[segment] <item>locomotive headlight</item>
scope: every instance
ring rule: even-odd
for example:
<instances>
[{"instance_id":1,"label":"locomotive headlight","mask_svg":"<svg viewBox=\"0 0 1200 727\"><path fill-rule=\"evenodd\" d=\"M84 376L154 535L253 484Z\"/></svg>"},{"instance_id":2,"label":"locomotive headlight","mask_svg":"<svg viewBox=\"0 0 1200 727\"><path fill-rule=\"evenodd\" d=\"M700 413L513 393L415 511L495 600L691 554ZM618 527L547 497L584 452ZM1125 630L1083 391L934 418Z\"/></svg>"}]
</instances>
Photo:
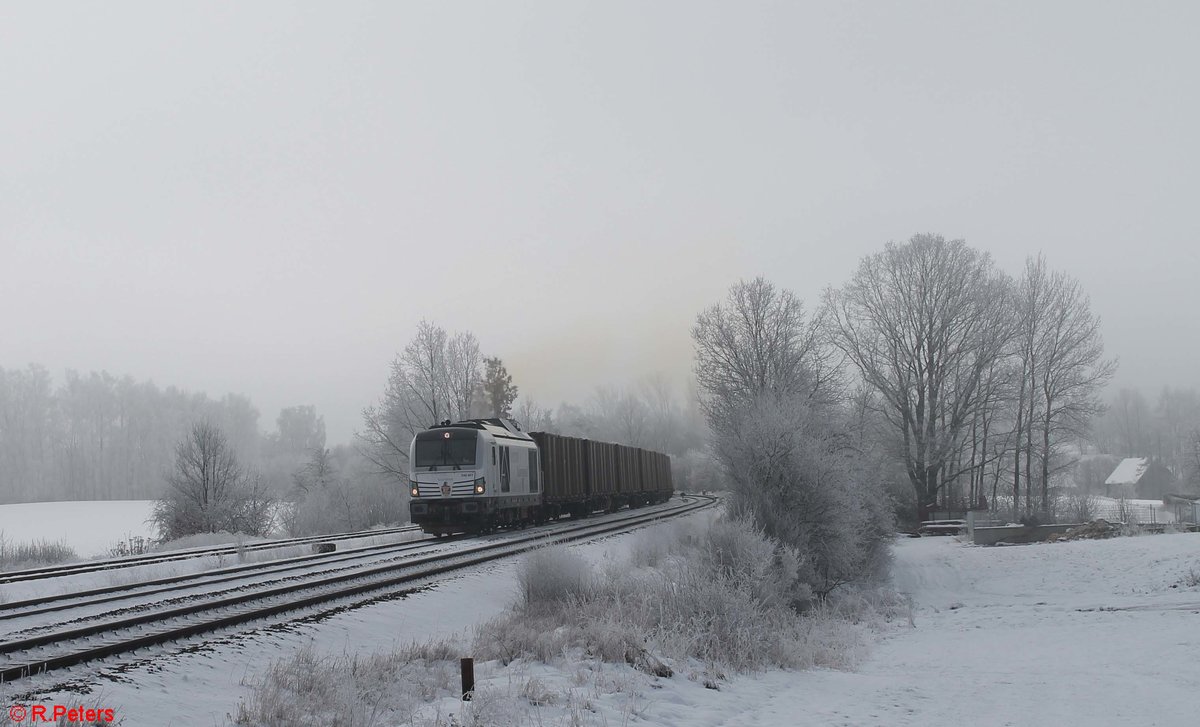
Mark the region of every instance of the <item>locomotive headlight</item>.
<instances>
[{"instance_id":1,"label":"locomotive headlight","mask_svg":"<svg viewBox=\"0 0 1200 727\"><path fill-rule=\"evenodd\" d=\"M411 497L419 497L419 490L416 481L410 481L411 489Z\"/></svg>"},{"instance_id":2,"label":"locomotive headlight","mask_svg":"<svg viewBox=\"0 0 1200 727\"><path fill-rule=\"evenodd\" d=\"M485 491L485 478L477 478L474 483L474 490L476 494L483 494Z\"/></svg>"}]
</instances>

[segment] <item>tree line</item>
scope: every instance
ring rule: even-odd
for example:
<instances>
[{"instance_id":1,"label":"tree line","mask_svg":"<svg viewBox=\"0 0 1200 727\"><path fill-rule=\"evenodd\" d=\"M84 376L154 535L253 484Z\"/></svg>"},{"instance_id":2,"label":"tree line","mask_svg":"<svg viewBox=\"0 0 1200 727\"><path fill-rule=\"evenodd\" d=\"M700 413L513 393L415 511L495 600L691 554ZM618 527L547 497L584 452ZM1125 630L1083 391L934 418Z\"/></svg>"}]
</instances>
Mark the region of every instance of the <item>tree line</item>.
<instances>
[{"instance_id":1,"label":"tree line","mask_svg":"<svg viewBox=\"0 0 1200 727\"><path fill-rule=\"evenodd\" d=\"M1065 272L1052 270L1043 256L1031 256L1017 277L998 269L989 255L960 241L924 233L863 258L846 284L827 288L810 316L797 296L762 279L734 286L727 301L700 314L692 333L697 345L696 376L719 458L732 478L747 476L733 465L759 472L754 456L788 463L805 450L810 474L851 451L859 452L852 479L881 478L893 495L903 495L900 511L907 517L924 517L937 508L962 509L1003 502L1015 517L1043 514L1052 508L1052 482L1075 463L1096 417L1105 410L1100 394L1116 369L1116 360L1105 358L1099 320L1079 282ZM785 448L781 451L753 449L746 430ZM780 503L769 500L751 508L771 513ZM783 421L805 434L783 436ZM780 473L770 470L757 476L769 481ZM792 482L805 483L805 476L793 472Z\"/></svg>"},{"instance_id":2,"label":"tree line","mask_svg":"<svg viewBox=\"0 0 1200 727\"><path fill-rule=\"evenodd\" d=\"M878 416L903 467L920 514L937 507L963 508L1005 498L1016 515L1046 513L1051 507L1050 487L1056 475L1072 465L1096 415L1104 410L1100 394L1117 367L1115 360L1105 358L1099 320L1079 282L1064 271L1051 270L1043 256L1030 257L1016 278L998 269L988 254L959 241L923 233L863 259L848 283L825 292L823 313L829 344L851 363L868 389L863 407Z\"/></svg>"},{"instance_id":3,"label":"tree line","mask_svg":"<svg viewBox=\"0 0 1200 727\"><path fill-rule=\"evenodd\" d=\"M176 445L188 435L194 422L207 422L217 428L230 450L273 489L288 485L294 470L306 461L314 449L325 447L324 421L312 406L285 407L275 421L276 429L264 433L259 430L260 412L247 397L231 394L218 398L101 372L68 371L57 385L47 369L36 364L20 369L0 368L0 503L30 501L125 499L154 499L162 494L165 480L174 469Z\"/></svg>"},{"instance_id":4,"label":"tree line","mask_svg":"<svg viewBox=\"0 0 1200 727\"><path fill-rule=\"evenodd\" d=\"M255 456L259 450L258 412L247 398L233 394L217 399L177 389L98 372L83 374L70 370L56 386L48 370L36 364L22 369L0 369L0 502L48 500L151 498L159 495L175 444L193 420L205 418L219 424L234 447Z\"/></svg>"}]
</instances>

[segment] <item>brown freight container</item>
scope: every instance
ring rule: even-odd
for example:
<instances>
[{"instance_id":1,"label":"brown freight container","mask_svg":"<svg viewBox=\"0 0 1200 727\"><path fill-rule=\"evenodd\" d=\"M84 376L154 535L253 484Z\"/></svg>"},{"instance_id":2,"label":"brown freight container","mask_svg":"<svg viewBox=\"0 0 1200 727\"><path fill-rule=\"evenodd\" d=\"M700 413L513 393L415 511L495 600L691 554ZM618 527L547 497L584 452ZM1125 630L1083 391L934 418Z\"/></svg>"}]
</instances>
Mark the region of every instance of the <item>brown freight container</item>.
<instances>
[{"instance_id":1,"label":"brown freight container","mask_svg":"<svg viewBox=\"0 0 1200 727\"><path fill-rule=\"evenodd\" d=\"M659 491L665 494L669 497L673 490L673 486L672 469L670 456L664 454L658 453L660 478L659 483Z\"/></svg>"},{"instance_id":2,"label":"brown freight container","mask_svg":"<svg viewBox=\"0 0 1200 727\"><path fill-rule=\"evenodd\" d=\"M538 445L545 489L543 497L545 502L580 501L588 497L588 474L585 468L584 440L541 432L531 432L530 435Z\"/></svg>"},{"instance_id":3,"label":"brown freight container","mask_svg":"<svg viewBox=\"0 0 1200 727\"><path fill-rule=\"evenodd\" d=\"M585 445L588 452L588 471L590 488L589 493L593 496L608 496L617 492L616 459L616 451L619 446L610 443L585 440Z\"/></svg>"},{"instance_id":4,"label":"brown freight container","mask_svg":"<svg viewBox=\"0 0 1200 727\"><path fill-rule=\"evenodd\" d=\"M640 464L642 479L642 493L653 493L660 489L659 481L660 477L657 458L658 453L647 450L640 450Z\"/></svg>"},{"instance_id":5,"label":"brown freight container","mask_svg":"<svg viewBox=\"0 0 1200 727\"><path fill-rule=\"evenodd\" d=\"M616 487L615 492L625 495L639 491L640 481L638 471L637 448L616 445Z\"/></svg>"},{"instance_id":6,"label":"brown freight container","mask_svg":"<svg viewBox=\"0 0 1200 727\"><path fill-rule=\"evenodd\" d=\"M620 502L641 494L646 499L662 499L673 491L670 458L664 454L638 448L541 432L530 432L531 436L539 447L545 503L582 503L589 500L593 505L603 505L615 496Z\"/></svg>"}]
</instances>

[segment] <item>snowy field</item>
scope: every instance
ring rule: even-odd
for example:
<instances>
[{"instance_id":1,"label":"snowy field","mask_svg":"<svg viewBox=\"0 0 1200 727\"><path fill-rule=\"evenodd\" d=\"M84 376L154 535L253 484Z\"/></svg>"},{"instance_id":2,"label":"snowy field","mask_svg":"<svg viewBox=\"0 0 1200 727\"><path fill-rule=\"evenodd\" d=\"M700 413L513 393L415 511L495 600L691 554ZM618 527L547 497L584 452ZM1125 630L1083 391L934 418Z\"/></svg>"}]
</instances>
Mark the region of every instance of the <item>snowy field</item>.
<instances>
[{"instance_id":1,"label":"snowy field","mask_svg":"<svg viewBox=\"0 0 1200 727\"><path fill-rule=\"evenodd\" d=\"M738 677L714 691L686 678L652 679L627 668L614 669L608 681L626 686L588 700L594 711L579 722L568 708L521 720L528 724L647 724L701 727L764 727L780 725L986 725L1189 726L1200 722L1200 533L992 548L968 546L951 538L904 539L895 543L895 586L914 599L914 623L884 627L863 662L853 671L774 672ZM543 683L570 683L570 674L538 666L527 668ZM512 668L496 670L490 685L499 692L515 679ZM452 706L443 702L437 709L444 715Z\"/></svg>"},{"instance_id":2,"label":"snowy field","mask_svg":"<svg viewBox=\"0 0 1200 727\"><path fill-rule=\"evenodd\" d=\"M778 725L1114 725L1193 725L1200 722L1200 533L990 548L968 546L948 537L896 541L895 586L914 598L914 620L865 631L862 658L854 671L775 672L733 677L708 689L682 664L672 679L653 678L624 666L591 667L578 664L478 664L480 693L516 693L534 683L549 691L574 689L579 699L550 701L482 724L755 726ZM498 612L514 598L515 561L480 568L409 596L286 628L263 628L248 637L229 637L163 657L145 654L146 663L106 674L89 696L61 690L37 696L45 703L93 704L115 708L126 724L226 725L267 665L308 647L320 654L372 653L416 639L459 635ZM622 556L634 534L576 547L592 561ZM462 706L450 698L430 702L426 716L445 723ZM96 679L91 667L74 669L54 679ZM0 704L18 694L0 687Z\"/></svg>"},{"instance_id":3,"label":"snowy field","mask_svg":"<svg viewBox=\"0 0 1200 727\"><path fill-rule=\"evenodd\" d=\"M154 537L157 531L149 522L154 500L117 500L113 501L80 501L29 503L0 505L0 531L9 543L25 543L43 540L53 542L62 541L74 549L78 556L85 559L108 554L111 547L131 536Z\"/></svg>"}]
</instances>

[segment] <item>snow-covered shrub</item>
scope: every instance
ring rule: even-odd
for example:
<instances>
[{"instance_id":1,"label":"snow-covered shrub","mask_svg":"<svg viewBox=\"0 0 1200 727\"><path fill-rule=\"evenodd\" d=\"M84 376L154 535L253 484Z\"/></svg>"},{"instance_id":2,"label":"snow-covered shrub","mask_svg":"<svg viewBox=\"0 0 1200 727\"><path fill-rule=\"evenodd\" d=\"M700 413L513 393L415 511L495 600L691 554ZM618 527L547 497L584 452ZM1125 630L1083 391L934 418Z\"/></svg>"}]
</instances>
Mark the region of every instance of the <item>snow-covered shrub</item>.
<instances>
[{"instance_id":1,"label":"snow-covered shrub","mask_svg":"<svg viewBox=\"0 0 1200 727\"><path fill-rule=\"evenodd\" d=\"M551 549L528 559L521 569L524 595L510 612L478 628L474 648L477 657L506 663L522 658L548 661L577 650L603 661L632 664L655 672L661 666L652 654L684 661L691 659L732 671L747 671L773 666L797 668L815 665L842 667L854 662L859 637L844 618L819 608L801 614L794 606L808 603L811 592L801 576L806 568L798 552L776 543L745 522L720 520L705 528L685 524L669 530L667 539L654 530L639 538L627 562L614 562L596 571L574 555L551 555ZM529 580L537 586L534 597L529 596ZM569 565L576 570L572 575L562 572ZM828 640L831 646L817 644L816 640Z\"/></svg>"},{"instance_id":2,"label":"snow-covered shrub","mask_svg":"<svg viewBox=\"0 0 1200 727\"><path fill-rule=\"evenodd\" d=\"M29 543L16 543L8 541L0 531L0 570L15 570L62 563L78 559L76 552L64 541L37 540Z\"/></svg>"},{"instance_id":3,"label":"snow-covered shrub","mask_svg":"<svg viewBox=\"0 0 1200 727\"><path fill-rule=\"evenodd\" d=\"M151 551L155 545L155 541L151 538L127 534L125 537L118 541L108 548L109 555L113 557L121 557L135 555L142 555Z\"/></svg>"},{"instance_id":4,"label":"snow-covered shrub","mask_svg":"<svg viewBox=\"0 0 1200 727\"><path fill-rule=\"evenodd\" d=\"M1060 521L1064 520L1069 523L1088 523L1097 517L1098 498L1091 493L1076 491L1065 495L1058 499L1054 505L1054 510Z\"/></svg>"},{"instance_id":5,"label":"snow-covered shrub","mask_svg":"<svg viewBox=\"0 0 1200 727\"><path fill-rule=\"evenodd\" d=\"M253 685L251 697L239 707L235 724L259 727L299 727L335 725L339 727L363 727L407 723L421 704L453 690L458 681L458 660L461 650L447 641L432 641L365 656L346 654L330 656L319 656L311 647L302 649L289 659L274 663Z\"/></svg>"},{"instance_id":6,"label":"snow-covered shrub","mask_svg":"<svg viewBox=\"0 0 1200 727\"><path fill-rule=\"evenodd\" d=\"M364 477L360 479L339 479L305 493L298 493L295 500L287 504L281 518L285 530L292 536L315 535L356 531L379 525L403 523L408 520L407 495L403 486L383 478Z\"/></svg>"},{"instance_id":7,"label":"snow-covered shrub","mask_svg":"<svg viewBox=\"0 0 1200 727\"><path fill-rule=\"evenodd\" d=\"M739 411L715 438L715 447L730 477L730 511L755 523L769 536L793 548L806 559L805 578L817 594L825 595L847 582L871 580L885 571L888 555L887 543L892 530L891 507L882 483L860 467L855 453L846 446L837 428L799 397L764 395Z\"/></svg>"},{"instance_id":8,"label":"snow-covered shrub","mask_svg":"<svg viewBox=\"0 0 1200 727\"><path fill-rule=\"evenodd\" d=\"M592 575L589 563L572 550L559 548L547 548L536 551L525 558L520 567L518 577L521 590L522 604L526 609L534 610L586 598L592 582Z\"/></svg>"}]
</instances>

